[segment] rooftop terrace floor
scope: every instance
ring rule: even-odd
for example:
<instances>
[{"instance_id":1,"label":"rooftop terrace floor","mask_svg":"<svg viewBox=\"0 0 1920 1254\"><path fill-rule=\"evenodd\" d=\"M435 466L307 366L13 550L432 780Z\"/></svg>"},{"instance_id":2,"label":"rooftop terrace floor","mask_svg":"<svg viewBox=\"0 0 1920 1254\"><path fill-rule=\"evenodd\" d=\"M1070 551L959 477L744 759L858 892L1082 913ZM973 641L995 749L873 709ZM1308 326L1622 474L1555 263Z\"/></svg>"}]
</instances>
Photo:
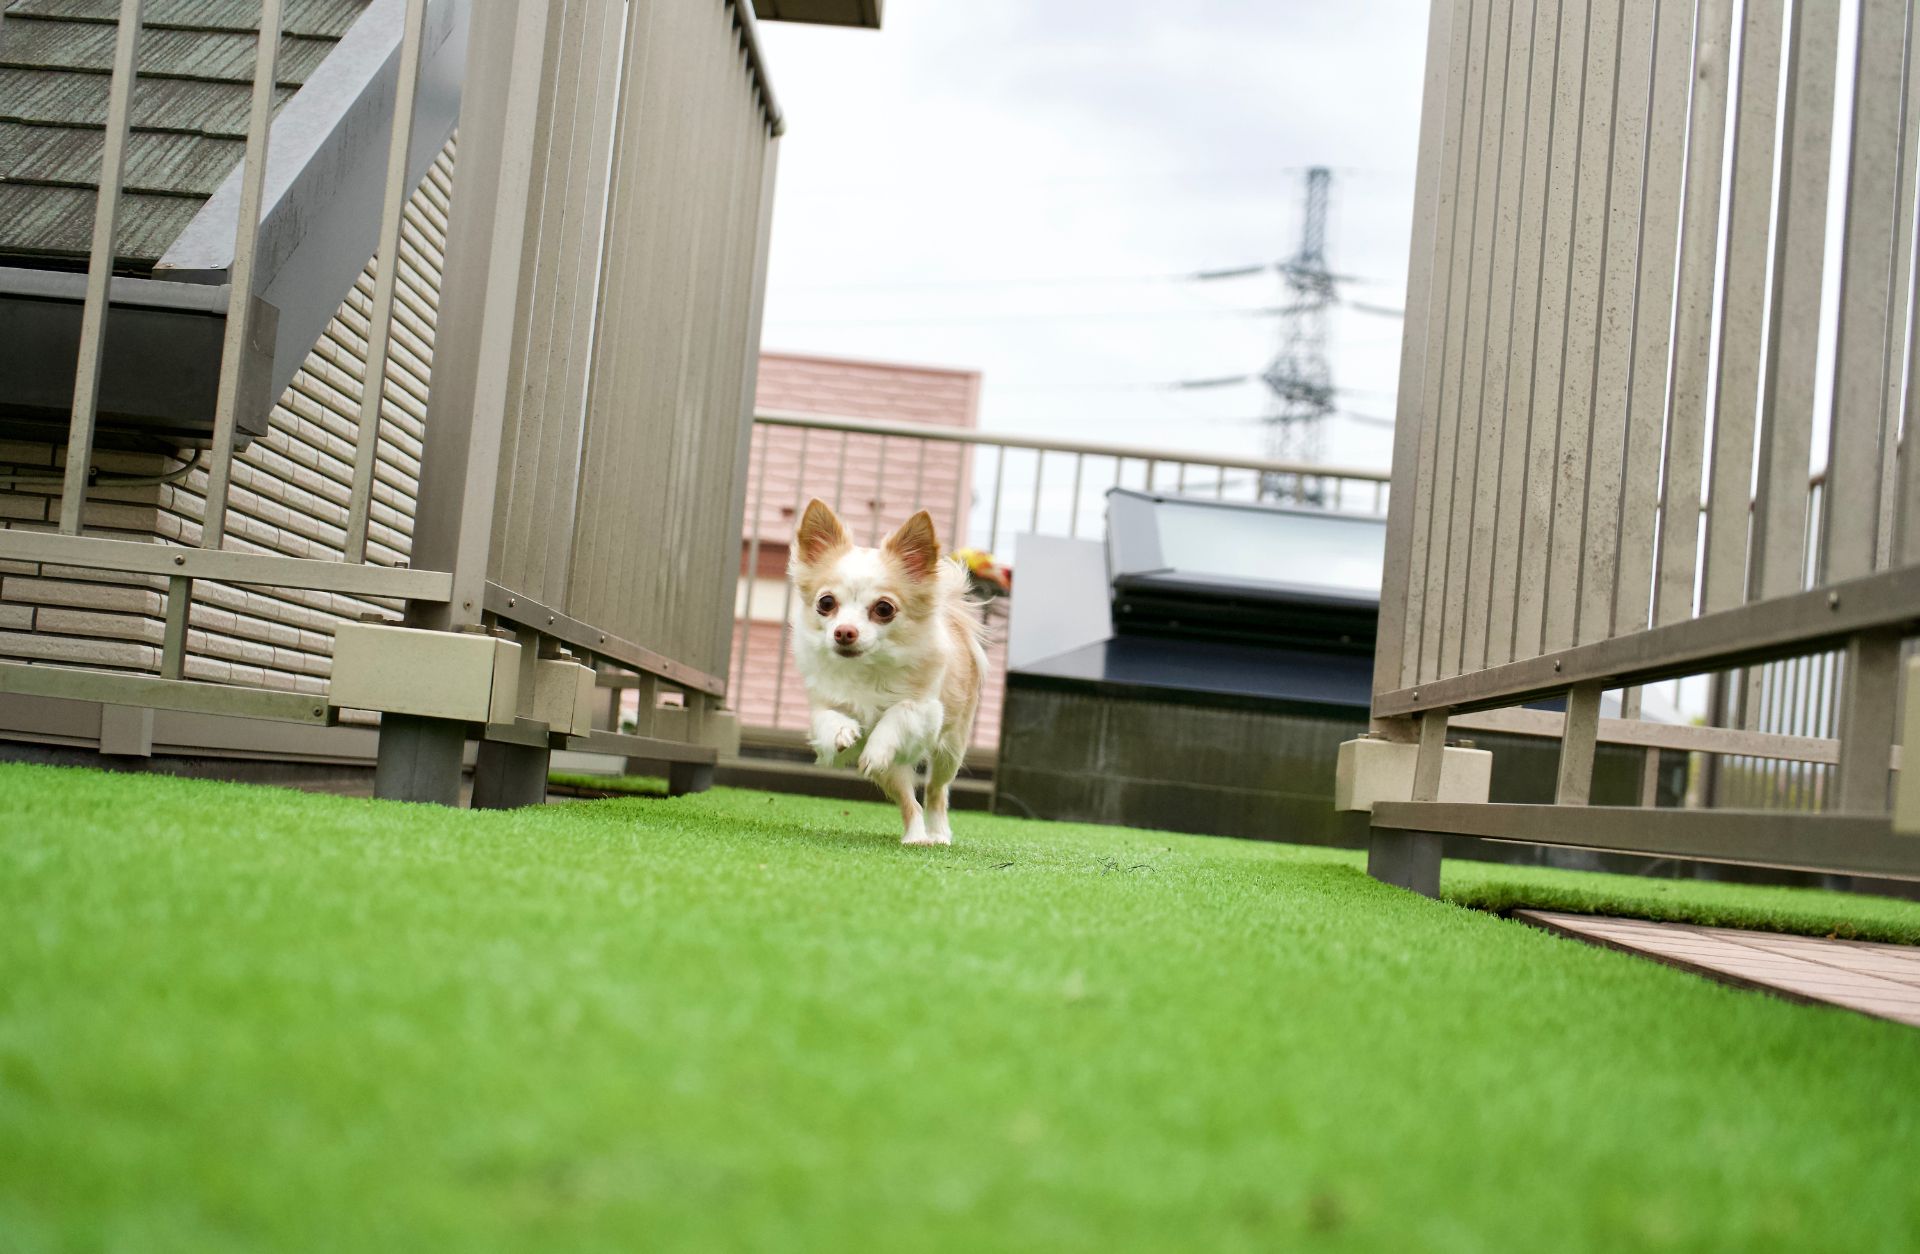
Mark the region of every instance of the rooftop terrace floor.
<instances>
[{"instance_id":1,"label":"rooftop terrace floor","mask_svg":"<svg viewBox=\"0 0 1920 1254\"><path fill-rule=\"evenodd\" d=\"M1318 849L960 815L953 849L902 849L886 807L744 792L580 802L502 814L453 811L148 776L0 765L0 1233L17 1249L582 1249L1901 1248L1920 1221L1909 1151L1920 1134L1920 1033L1891 1023L1740 991L1463 906L1632 902L1635 912L1910 940L1920 921L1915 903L1449 864L1446 903L1373 883L1352 855Z\"/></svg>"}]
</instances>

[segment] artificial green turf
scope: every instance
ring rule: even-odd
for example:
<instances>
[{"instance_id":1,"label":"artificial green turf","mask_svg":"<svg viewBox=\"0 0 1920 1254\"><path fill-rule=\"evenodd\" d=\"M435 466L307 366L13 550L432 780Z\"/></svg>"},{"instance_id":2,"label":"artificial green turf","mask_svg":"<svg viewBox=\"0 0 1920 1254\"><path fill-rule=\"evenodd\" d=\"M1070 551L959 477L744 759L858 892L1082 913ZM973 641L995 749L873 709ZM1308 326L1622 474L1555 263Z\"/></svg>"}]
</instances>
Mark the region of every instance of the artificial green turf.
<instances>
[{"instance_id":1,"label":"artificial green turf","mask_svg":"<svg viewBox=\"0 0 1920 1254\"><path fill-rule=\"evenodd\" d=\"M1905 944L1920 944L1920 901L1823 890L1684 879L1665 879L1451 860L1443 866L1442 892L1451 902L1500 913L1527 907L1595 914L1620 915L1715 926Z\"/></svg>"},{"instance_id":2,"label":"artificial green turf","mask_svg":"<svg viewBox=\"0 0 1920 1254\"><path fill-rule=\"evenodd\" d=\"M0 766L0 1250L480 1249L1904 1249L1920 1221L1910 1153L1920 1134L1920 1032L1842 1012L1788 1004L1373 883L1346 856L1290 847L959 815L953 849L902 849L886 807L744 793L588 802L505 813L458 812L188 781Z\"/></svg>"},{"instance_id":3,"label":"artificial green turf","mask_svg":"<svg viewBox=\"0 0 1920 1254\"><path fill-rule=\"evenodd\" d=\"M604 775L563 772L551 772L548 778L550 788L563 793L584 794L597 797L614 795L665 796L668 789L668 782L660 777L628 775Z\"/></svg>"}]
</instances>

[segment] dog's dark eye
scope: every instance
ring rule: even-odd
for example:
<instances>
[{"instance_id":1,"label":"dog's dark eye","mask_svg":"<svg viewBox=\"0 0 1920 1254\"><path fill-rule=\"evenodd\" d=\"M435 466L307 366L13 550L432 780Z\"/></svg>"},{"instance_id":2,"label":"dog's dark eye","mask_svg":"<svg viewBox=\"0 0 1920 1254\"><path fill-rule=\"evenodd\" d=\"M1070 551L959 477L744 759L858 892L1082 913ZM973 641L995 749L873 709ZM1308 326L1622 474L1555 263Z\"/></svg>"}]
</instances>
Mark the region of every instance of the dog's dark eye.
<instances>
[{"instance_id":1,"label":"dog's dark eye","mask_svg":"<svg viewBox=\"0 0 1920 1254\"><path fill-rule=\"evenodd\" d=\"M895 606L889 601L882 599L874 603L871 610L871 615L876 621L884 623L890 621L895 615L897 611Z\"/></svg>"},{"instance_id":2,"label":"dog's dark eye","mask_svg":"<svg viewBox=\"0 0 1920 1254\"><path fill-rule=\"evenodd\" d=\"M835 611L837 604L834 597L829 594L821 596L816 603L816 611L823 616L830 615Z\"/></svg>"}]
</instances>

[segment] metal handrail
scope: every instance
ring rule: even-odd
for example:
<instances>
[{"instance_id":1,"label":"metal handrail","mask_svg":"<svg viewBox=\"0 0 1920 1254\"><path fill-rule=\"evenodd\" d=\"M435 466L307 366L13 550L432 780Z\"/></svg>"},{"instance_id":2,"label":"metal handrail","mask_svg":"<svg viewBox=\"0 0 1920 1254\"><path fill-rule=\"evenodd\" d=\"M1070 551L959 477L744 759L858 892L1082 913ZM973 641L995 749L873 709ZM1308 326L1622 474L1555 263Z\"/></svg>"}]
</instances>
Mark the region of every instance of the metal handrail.
<instances>
[{"instance_id":1,"label":"metal handrail","mask_svg":"<svg viewBox=\"0 0 1920 1254\"><path fill-rule=\"evenodd\" d=\"M1206 451L1032 437L974 429L877 421L858 418L774 410L756 411L756 423L886 437L895 437L982 446L1010 448L1176 464L1206 465L1268 474L1350 479L1383 484L1391 483L1390 471L1256 458L1239 458Z\"/></svg>"}]
</instances>

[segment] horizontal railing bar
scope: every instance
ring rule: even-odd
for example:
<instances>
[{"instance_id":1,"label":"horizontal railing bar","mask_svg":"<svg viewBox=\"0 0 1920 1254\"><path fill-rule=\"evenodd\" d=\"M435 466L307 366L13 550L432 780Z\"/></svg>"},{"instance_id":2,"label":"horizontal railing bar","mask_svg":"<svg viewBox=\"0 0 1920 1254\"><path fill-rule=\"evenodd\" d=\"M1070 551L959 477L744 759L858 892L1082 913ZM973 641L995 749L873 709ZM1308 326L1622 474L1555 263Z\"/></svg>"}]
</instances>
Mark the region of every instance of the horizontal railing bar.
<instances>
[{"instance_id":1,"label":"horizontal railing bar","mask_svg":"<svg viewBox=\"0 0 1920 1254\"><path fill-rule=\"evenodd\" d=\"M1276 460L1232 458L1199 451L1028 437L973 429L875 421L866 419L780 411L756 412L755 421L767 425L936 441L968 445L1026 449L1171 463L1182 462L1233 469L1390 483L1392 474L1387 471Z\"/></svg>"},{"instance_id":2,"label":"horizontal railing bar","mask_svg":"<svg viewBox=\"0 0 1920 1254\"><path fill-rule=\"evenodd\" d=\"M328 699L318 695L72 667L5 662L0 664L0 694L58 698L238 717L322 725L328 722Z\"/></svg>"},{"instance_id":3,"label":"horizontal railing bar","mask_svg":"<svg viewBox=\"0 0 1920 1254\"><path fill-rule=\"evenodd\" d=\"M1498 803L1379 802L1369 817L1374 828L1476 836L1496 840L1715 862L1920 880L1920 841L1894 835L1890 816L1750 810L1709 810L1600 806L1571 807Z\"/></svg>"},{"instance_id":4,"label":"horizontal railing bar","mask_svg":"<svg viewBox=\"0 0 1920 1254\"><path fill-rule=\"evenodd\" d=\"M513 590L490 581L485 585L484 610L500 619L561 640L591 654L664 678L677 685L719 697L726 696L727 680L699 670L565 614Z\"/></svg>"},{"instance_id":5,"label":"horizontal railing bar","mask_svg":"<svg viewBox=\"0 0 1920 1254\"><path fill-rule=\"evenodd\" d=\"M1563 692L1577 684L1598 682L1610 687L1641 684L1826 650L1861 632L1878 629L1920 630L1920 566L1880 572L1826 588L1780 597L1475 672L1376 695L1373 712L1376 717L1403 716L1434 709L1467 711L1513 705Z\"/></svg>"},{"instance_id":6,"label":"horizontal railing bar","mask_svg":"<svg viewBox=\"0 0 1920 1254\"><path fill-rule=\"evenodd\" d=\"M1624 718L1601 718L1597 738L1600 743L1634 747L1720 754L1816 764L1834 764L1838 759L1838 741L1834 739ZM1552 738L1561 737L1565 715L1558 711L1506 708L1467 713L1449 717L1449 731L1462 730ZM1901 746L1895 745L1890 753L1890 769L1900 769Z\"/></svg>"},{"instance_id":7,"label":"horizontal railing bar","mask_svg":"<svg viewBox=\"0 0 1920 1254\"><path fill-rule=\"evenodd\" d=\"M574 751L659 761L710 764L717 761L719 751L711 746L659 738L633 735L597 729L588 736L571 738L570 749Z\"/></svg>"},{"instance_id":8,"label":"horizontal railing bar","mask_svg":"<svg viewBox=\"0 0 1920 1254\"><path fill-rule=\"evenodd\" d=\"M451 577L447 573L406 568L348 564L331 560L186 547L147 542L18 530L0 531L0 558L130 573L177 576L244 585L265 585L366 596L443 603L451 596Z\"/></svg>"}]
</instances>

